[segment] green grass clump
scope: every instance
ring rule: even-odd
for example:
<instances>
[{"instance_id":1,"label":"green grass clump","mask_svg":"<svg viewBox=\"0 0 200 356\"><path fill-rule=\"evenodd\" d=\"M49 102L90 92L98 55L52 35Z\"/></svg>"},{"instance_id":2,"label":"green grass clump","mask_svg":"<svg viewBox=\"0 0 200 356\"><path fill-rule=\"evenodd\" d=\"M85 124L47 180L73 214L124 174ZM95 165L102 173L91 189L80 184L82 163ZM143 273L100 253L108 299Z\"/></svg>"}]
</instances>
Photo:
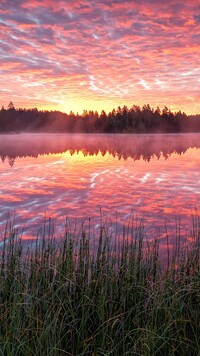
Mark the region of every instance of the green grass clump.
<instances>
[{"instance_id":1,"label":"green grass clump","mask_svg":"<svg viewBox=\"0 0 200 356\"><path fill-rule=\"evenodd\" d=\"M58 241L52 237L37 239L34 246L25 248L22 241L13 229L2 243L0 254L0 355L30 356L41 355L55 356L60 355L167 355L200 355L200 278L199 237L198 233L189 249L178 250L164 268L162 267L158 241L151 244L144 243L144 229L137 230L132 238L125 233L120 237L113 238L108 236L105 229L101 226L97 249L93 245L89 235L82 230L79 237L67 230L63 239Z\"/></svg>"}]
</instances>

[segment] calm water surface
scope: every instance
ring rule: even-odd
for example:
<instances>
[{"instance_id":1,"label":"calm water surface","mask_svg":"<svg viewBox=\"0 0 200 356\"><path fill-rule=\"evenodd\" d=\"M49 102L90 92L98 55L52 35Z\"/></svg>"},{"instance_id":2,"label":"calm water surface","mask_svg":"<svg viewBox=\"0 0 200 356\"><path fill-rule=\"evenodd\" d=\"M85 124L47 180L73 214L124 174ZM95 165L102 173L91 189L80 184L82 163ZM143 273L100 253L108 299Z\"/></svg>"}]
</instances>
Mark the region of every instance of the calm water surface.
<instances>
[{"instance_id":1,"label":"calm water surface","mask_svg":"<svg viewBox=\"0 0 200 356\"><path fill-rule=\"evenodd\" d=\"M17 135L0 135L0 154L1 158L0 167L0 227L3 232L7 218L15 216L16 224L25 225L24 237L29 238L37 234L39 225L41 225L45 215L52 218L56 231L60 233L61 225L63 229L66 216L79 222L87 221L90 216L93 228L98 228L100 220L100 210L104 220L111 221L118 220L118 229L126 224L131 216L138 220L144 219L147 236L152 237L152 232L162 238L162 233L166 222L170 230L179 220L182 229L191 229L191 215L199 205L200 183L200 134L170 135L109 135L23 134Z\"/></svg>"}]
</instances>

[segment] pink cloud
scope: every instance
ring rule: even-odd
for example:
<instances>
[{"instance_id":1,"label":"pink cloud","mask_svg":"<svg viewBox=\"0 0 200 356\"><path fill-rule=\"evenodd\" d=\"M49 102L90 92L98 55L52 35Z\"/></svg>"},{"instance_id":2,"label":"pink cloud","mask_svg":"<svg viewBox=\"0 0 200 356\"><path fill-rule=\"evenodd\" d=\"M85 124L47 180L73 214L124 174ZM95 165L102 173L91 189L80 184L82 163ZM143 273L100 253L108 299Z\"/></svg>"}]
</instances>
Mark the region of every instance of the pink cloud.
<instances>
[{"instance_id":1,"label":"pink cloud","mask_svg":"<svg viewBox=\"0 0 200 356\"><path fill-rule=\"evenodd\" d=\"M176 0L165 2L147 0L141 3L128 1L116 0L109 3L104 0L95 2L84 0L77 2L72 1L32 0L27 1L21 0L15 1L15 8L12 1L2 0L0 6L1 25L0 46L0 86L5 90L1 92L1 104L6 105L12 99L17 107L46 107L69 111L80 111L84 109L104 109L109 110L120 105L144 104L149 102L151 106L161 106L168 105L173 110L181 109L187 112L200 112L199 95L199 74L200 62L199 58L200 40L199 34L200 22L199 3L195 0L182 3Z\"/></svg>"}]
</instances>

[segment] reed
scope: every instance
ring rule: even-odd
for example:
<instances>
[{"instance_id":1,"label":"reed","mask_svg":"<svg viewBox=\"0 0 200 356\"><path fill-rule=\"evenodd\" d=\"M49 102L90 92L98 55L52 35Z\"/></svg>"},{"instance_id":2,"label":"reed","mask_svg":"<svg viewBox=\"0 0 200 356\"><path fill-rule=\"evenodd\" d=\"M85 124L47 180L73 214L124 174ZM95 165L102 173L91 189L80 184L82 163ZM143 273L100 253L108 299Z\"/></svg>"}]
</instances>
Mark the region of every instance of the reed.
<instances>
[{"instance_id":1,"label":"reed","mask_svg":"<svg viewBox=\"0 0 200 356\"><path fill-rule=\"evenodd\" d=\"M163 355L200 355L200 242L198 229L193 230L193 241L189 247L181 247L180 238L178 234L173 255L163 268L158 239L148 244L145 238L144 229L140 226L130 235L130 231L126 230L119 236L110 236L104 226L100 227L97 246L93 243L90 232L85 232L84 228L77 234L66 228L64 236L58 240L51 236L40 236L32 246L25 247L23 240L12 225L5 233L0 252L0 355L24 355L28 356L43 355L55 356L60 355Z\"/></svg>"}]
</instances>

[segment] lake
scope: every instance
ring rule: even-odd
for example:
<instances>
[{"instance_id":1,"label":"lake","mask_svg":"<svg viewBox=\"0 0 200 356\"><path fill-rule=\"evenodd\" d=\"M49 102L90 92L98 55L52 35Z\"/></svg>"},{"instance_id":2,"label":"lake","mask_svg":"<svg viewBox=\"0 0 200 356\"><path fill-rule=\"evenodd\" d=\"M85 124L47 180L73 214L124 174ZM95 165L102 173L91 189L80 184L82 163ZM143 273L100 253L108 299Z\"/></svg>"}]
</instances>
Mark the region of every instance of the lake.
<instances>
[{"instance_id":1,"label":"lake","mask_svg":"<svg viewBox=\"0 0 200 356\"><path fill-rule=\"evenodd\" d=\"M52 219L52 226L57 234L61 234L64 229L66 218L79 226L83 221L86 227L90 223L94 232L98 230L102 218L108 227L114 225L119 232L133 220L138 225L143 220L147 238L158 237L165 242L165 224L173 240L178 226L190 237L192 215L197 213L199 205L200 183L200 134L157 134L145 135L69 134L13 134L11 135L0 135L0 173L1 177L0 182L1 201L0 208L0 227L2 232L8 219L14 219L16 224L23 232L24 239L30 239L37 235L39 227L43 225L44 217Z\"/></svg>"}]
</instances>

